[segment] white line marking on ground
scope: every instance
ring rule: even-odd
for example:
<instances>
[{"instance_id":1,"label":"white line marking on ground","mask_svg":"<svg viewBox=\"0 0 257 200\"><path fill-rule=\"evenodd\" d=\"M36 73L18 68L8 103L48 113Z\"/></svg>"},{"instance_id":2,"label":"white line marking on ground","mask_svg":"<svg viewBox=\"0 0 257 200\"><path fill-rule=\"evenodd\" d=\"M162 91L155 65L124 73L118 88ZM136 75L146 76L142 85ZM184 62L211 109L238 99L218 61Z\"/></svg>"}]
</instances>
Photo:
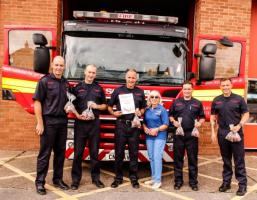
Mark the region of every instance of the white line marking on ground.
<instances>
[{"instance_id":1,"label":"white line marking on ground","mask_svg":"<svg viewBox=\"0 0 257 200\"><path fill-rule=\"evenodd\" d=\"M248 156L256 159L257 159L257 156L251 155L252 156Z\"/></svg>"},{"instance_id":2,"label":"white line marking on ground","mask_svg":"<svg viewBox=\"0 0 257 200\"><path fill-rule=\"evenodd\" d=\"M220 162L216 160L218 160L221 158L216 158L214 159L205 159L208 161L203 162L198 164L198 167L201 166L212 163L213 162L218 162L218 163ZM222 179L207 175L200 173L198 173L198 175L203 177L218 181L221 181L222 183ZM188 167L184 167L183 170L183 172L188 172ZM173 167L168 165L162 165L168 168L173 169ZM230 184L237 185L237 183L235 182L233 182Z\"/></svg>"},{"instance_id":3,"label":"white line marking on ground","mask_svg":"<svg viewBox=\"0 0 257 200\"><path fill-rule=\"evenodd\" d=\"M257 171L257 169L256 168L246 167L246 169L250 170Z\"/></svg>"},{"instance_id":4,"label":"white line marking on ground","mask_svg":"<svg viewBox=\"0 0 257 200\"><path fill-rule=\"evenodd\" d=\"M117 176L112 172L106 170L100 169L101 172L105 174L109 175L113 177ZM124 180L129 181L130 181L130 179L126 177L123 177ZM85 163L84 166L87 166L85 167L90 168L90 165Z\"/></svg>"},{"instance_id":5,"label":"white line marking on ground","mask_svg":"<svg viewBox=\"0 0 257 200\"><path fill-rule=\"evenodd\" d=\"M252 186L248 186L247 191L247 193L243 196L236 196L231 199L232 200L239 200L244 198L251 193L257 190L257 184L256 184Z\"/></svg>"},{"instance_id":6,"label":"white line marking on ground","mask_svg":"<svg viewBox=\"0 0 257 200\"><path fill-rule=\"evenodd\" d=\"M206 158L201 156L198 156L198 159L208 160L212 160L210 158Z\"/></svg>"},{"instance_id":7,"label":"white line marking on ground","mask_svg":"<svg viewBox=\"0 0 257 200\"><path fill-rule=\"evenodd\" d=\"M77 198L85 196L87 196L98 193L103 192L109 191L110 190L114 190L114 188L108 187L104 187L106 188L98 189L85 193L81 193L74 195L73 196ZM128 183L124 183L120 185L119 186L118 188L124 187L130 185L130 182L126 182Z\"/></svg>"},{"instance_id":8,"label":"white line marking on ground","mask_svg":"<svg viewBox=\"0 0 257 200\"><path fill-rule=\"evenodd\" d=\"M163 189L160 188L153 191L158 191L169 196L171 196L179 199L186 200L193 200L192 198L182 195L172 192L167 191ZM150 186L143 184L142 185L142 186L147 188L152 189L151 186Z\"/></svg>"},{"instance_id":9,"label":"white line marking on ground","mask_svg":"<svg viewBox=\"0 0 257 200\"><path fill-rule=\"evenodd\" d=\"M105 192L110 190L114 190L114 188L109 187L105 187L105 188L93 190L88 192L80 193L79 193L71 196L77 198L78 198L91 195L102 192ZM120 185L119 184L119 188L124 187L129 185L131 183L126 182L128 183L124 183ZM58 200L63 200L63 198L58 198L60 199L55 199Z\"/></svg>"},{"instance_id":10,"label":"white line marking on ground","mask_svg":"<svg viewBox=\"0 0 257 200\"><path fill-rule=\"evenodd\" d=\"M222 182L223 180L222 179L207 175L200 173L198 173L198 176L200 176L210 179ZM235 185L239 185L235 182L231 182L231 184ZM188 170L183 170L184 172L188 172Z\"/></svg>"},{"instance_id":11,"label":"white line marking on ground","mask_svg":"<svg viewBox=\"0 0 257 200\"><path fill-rule=\"evenodd\" d=\"M222 158L219 159L212 162L215 162L221 164L223 164L223 161L221 160ZM212 159L213 161L213 159L201 157L202 156L198 156L198 158L211 161ZM257 171L257 169L256 168L248 167L246 165L246 169L253 170L253 171ZM248 156L251 157L257 158L256 156ZM233 163L232 165L234 167L235 167Z\"/></svg>"},{"instance_id":12,"label":"white line marking on ground","mask_svg":"<svg viewBox=\"0 0 257 200\"><path fill-rule=\"evenodd\" d=\"M257 169L256 168L246 167L248 166L244 167L249 170L257 171ZM221 161L214 161L217 163L223 164L223 162ZM233 165L232 163L232 167L235 167L234 163Z\"/></svg>"},{"instance_id":13,"label":"white line marking on ground","mask_svg":"<svg viewBox=\"0 0 257 200\"><path fill-rule=\"evenodd\" d=\"M12 175L8 176L0 177L0 180L5 180L15 178L22 177L22 175ZM38 172L28 172L30 173L23 172L30 175L34 175ZM73 167L70 166L68 167L64 167L63 170L71 169ZM47 171L49 172L47 173L52 172L53 172L53 169Z\"/></svg>"},{"instance_id":14,"label":"white line marking on ground","mask_svg":"<svg viewBox=\"0 0 257 200\"><path fill-rule=\"evenodd\" d=\"M217 161L221 161L222 160L222 156L221 158L220 156L215 158L216 157L212 158L209 158L201 156L198 156L199 159L202 159L210 161L216 160Z\"/></svg>"},{"instance_id":15,"label":"white line marking on ground","mask_svg":"<svg viewBox=\"0 0 257 200\"><path fill-rule=\"evenodd\" d=\"M114 188L109 187L105 187L105 188L93 190L88 192L85 192L73 195L71 196L77 198L91 195L102 192L109 191L109 190L113 190ZM129 182L121 184L120 186L119 184L119 188L122 187L123 187L127 186L131 184L130 181L130 179L126 177L123 177L124 180L129 181ZM106 170L101 169L100 171L105 174L109 175L113 177L115 177L115 174ZM88 168L90 168L90 165L86 163L83 163L84 166ZM63 198L59 198L61 199L57 199L59 200L63 200Z\"/></svg>"},{"instance_id":16,"label":"white line marking on ground","mask_svg":"<svg viewBox=\"0 0 257 200\"><path fill-rule=\"evenodd\" d=\"M10 170L16 173L29 180L33 182L35 181L35 178L32 176L13 166L9 164L5 163L2 161L0 161L0 164ZM50 185L47 184L45 185L46 189L47 189L56 194L62 197L64 198L62 199L73 200L71 199L76 200L78 199L76 198L75 198L61 191Z\"/></svg>"},{"instance_id":17,"label":"white line marking on ground","mask_svg":"<svg viewBox=\"0 0 257 200\"><path fill-rule=\"evenodd\" d=\"M98 189L91 191L83 193L81 193L73 195L69 195L61 191L50 185L46 184L46 188L58 195L63 197L59 199L76 199L80 197L87 196L97 193L108 191L114 189L110 187L108 187L102 189ZM36 172L26 173L15 167L1 161L6 160L12 159L12 157L7 157L9 158L4 158L0 159L0 164L20 175L14 175L6 177L0 177L0 180L10 178L21 177L21 176L26 178L34 182L35 178L30 175L35 174L36 174ZM191 200L193 199L176 193L167 191L162 189L159 189L155 191L158 191L169 196L175 197L184 200ZM207 160L197 165L201 166L215 162L218 163L222 163L221 158L209 159L211 158L198 157L201 159ZM256 185L249 187L248 186L248 191L246 195L247 195L252 192L257 190L257 183ZM221 181L223 180L203 174L198 173L200 174L198 175L215 180ZM105 170L101 170L102 173L115 177L115 174L109 171ZM32 154L34 155L29 155L17 157L14 159L20 158L24 158L33 157L37 155ZM162 176L166 176L174 173L171 170L170 172L166 172L162 174ZM143 181L149 179L152 177L146 177L139 180L140 183L145 182ZM118 187L124 187L130 185L130 182L121 185ZM245 197L239 197L237 196L231 199L236 200L237 200L241 199ZM151 188L151 187L144 184L141 184L141 186L152 189ZM162 165L170 169L173 169L173 167L168 165ZM188 167L184 167L183 171L188 172ZM88 168L90 168L89 164L83 164ZM71 166L63 168L66 170L71 168ZM257 169L247 167L249 168L249 169L257 171ZM129 178L125 177L123 179L129 181ZM50 170L47 172L51 172L54 170ZM235 184L237 183L233 183L231 184Z\"/></svg>"},{"instance_id":18,"label":"white line marking on ground","mask_svg":"<svg viewBox=\"0 0 257 200\"><path fill-rule=\"evenodd\" d=\"M192 198L187 197L183 195L180 195L176 193L167 191L163 189L159 188L159 189L154 190L157 191L169 196L175 197L179 199L186 200L192 200ZM142 184L139 184L146 188L152 189L151 186L145 184L143 183L147 180L149 180L152 178L150 177L144 177L146 178L139 179L139 182ZM163 173L162 172L162 177L173 174L174 172L175 171L171 171ZM173 169L173 167L170 166L168 167Z\"/></svg>"},{"instance_id":19,"label":"white line marking on ground","mask_svg":"<svg viewBox=\"0 0 257 200\"><path fill-rule=\"evenodd\" d=\"M220 158L217 158L213 159L206 159L208 160L198 164L198 167L201 166L209 164L214 162L220 160ZM172 166L165 164L163 166L168 168L173 169L173 166ZM188 167L184 167L184 169L188 169Z\"/></svg>"},{"instance_id":20,"label":"white line marking on ground","mask_svg":"<svg viewBox=\"0 0 257 200\"><path fill-rule=\"evenodd\" d=\"M21 159L26 158L35 157L38 155L36 154L30 154L32 155L27 155L15 157L15 160L16 159ZM3 157L5 158L0 158L0 161L4 161L9 160L14 158L14 157Z\"/></svg>"},{"instance_id":21,"label":"white line marking on ground","mask_svg":"<svg viewBox=\"0 0 257 200\"><path fill-rule=\"evenodd\" d=\"M163 177L174 174L174 171L168 171L170 172L166 172L162 173L162 177Z\"/></svg>"},{"instance_id":22,"label":"white line marking on ground","mask_svg":"<svg viewBox=\"0 0 257 200\"><path fill-rule=\"evenodd\" d=\"M21 175L12 175L10 176L0 177L0 180L3 180L15 178L22 177Z\"/></svg>"}]
</instances>

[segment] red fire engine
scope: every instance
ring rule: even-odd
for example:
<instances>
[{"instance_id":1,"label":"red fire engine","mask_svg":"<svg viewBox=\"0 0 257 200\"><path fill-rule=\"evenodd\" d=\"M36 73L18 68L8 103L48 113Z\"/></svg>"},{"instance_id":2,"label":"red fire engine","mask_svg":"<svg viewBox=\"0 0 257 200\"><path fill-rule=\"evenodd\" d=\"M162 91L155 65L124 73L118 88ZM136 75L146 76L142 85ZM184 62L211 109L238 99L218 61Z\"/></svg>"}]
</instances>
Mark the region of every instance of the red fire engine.
<instances>
[{"instance_id":1,"label":"red fire engine","mask_svg":"<svg viewBox=\"0 0 257 200\"><path fill-rule=\"evenodd\" d=\"M73 11L75 20L64 21L61 46L61 53L65 58L66 64L65 77L69 80L71 85L76 84L83 79L83 69L88 64L93 63L98 66L96 79L104 89L108 100L114 89L124 83L125 70L130 67L136 68L138 72L138 86L144 89L146 96L152 89L159 90L163 98L164 105L168 110L174 99L181 97L181 85L186 79L190 79L195 85L193 96L203 102L206 115L209 119L211 100L220 93L219 86L219 79L223 77L232 77L234 87L233 92L245 96L245 66L246 42L245 38L202 35L196 35L194 43L194 49L188 49L187 45L188 39L188 28L176 26L179 18L173 17L135 14L80 11ZM33 103L32 98L38 79L49 70L50 58L56 55L56 29L45 27L25 27L5 26L5 54L3 70L3 93L5 99L15 99L28 113L33 113ZM99 154L99 160L114 160L114 132L115 118L105 111L101 115L101 138ZM17 35L27 37L27 41L34 49L34 70L15 67L15 54L19 48L14 46L20 42L16 39L13 45L11 38L17 38ZM73 130L74 118L69 118L66 157L73 158ZM172 128L168 135L163 160L167 162L173 161ZM148 161L144 135L142 131L140 139L139 161ZM189 51L193 51L192 55L193 65L188 65ZM84 156L85 160L89 159L89 151L85 147ZM125 160L129 159L127 151Z\"/></svg>"}]
</instances>

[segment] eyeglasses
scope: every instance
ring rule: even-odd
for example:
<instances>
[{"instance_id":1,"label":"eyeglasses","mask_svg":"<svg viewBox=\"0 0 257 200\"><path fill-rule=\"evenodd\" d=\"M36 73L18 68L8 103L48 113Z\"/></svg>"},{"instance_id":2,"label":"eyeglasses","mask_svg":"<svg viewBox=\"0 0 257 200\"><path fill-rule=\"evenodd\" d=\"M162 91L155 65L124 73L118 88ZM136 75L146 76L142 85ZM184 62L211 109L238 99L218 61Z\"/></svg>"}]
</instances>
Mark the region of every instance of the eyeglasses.
<instances>
[{"instance_id":1,"label":"eyeglasses","mask_svg":"<svg viewBox=\"0 0 257 200\"><path fill-rule=\"evenodd\" d=\"M151 99L159 99L161 97L157 96L150 96Z\"/></svg>"}]
</instances>

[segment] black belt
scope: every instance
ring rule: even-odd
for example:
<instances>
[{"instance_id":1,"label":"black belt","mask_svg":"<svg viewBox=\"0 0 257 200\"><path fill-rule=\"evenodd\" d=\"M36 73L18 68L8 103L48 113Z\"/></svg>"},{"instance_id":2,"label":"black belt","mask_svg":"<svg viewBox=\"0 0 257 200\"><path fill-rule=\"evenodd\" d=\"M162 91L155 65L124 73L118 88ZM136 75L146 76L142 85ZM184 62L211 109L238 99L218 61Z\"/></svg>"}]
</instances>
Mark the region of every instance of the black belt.
<instances>
[{"instance_id":1,"label":"black belt","mask_svg":"<svg viewBox=\"0 0 257 200\"><path fill-rule=\"evenodd\" d=\"M131 120L122 119L118 119L118 121L125 123L127 125L131 126L132 122Z\"/></svg>"}]
</instances>

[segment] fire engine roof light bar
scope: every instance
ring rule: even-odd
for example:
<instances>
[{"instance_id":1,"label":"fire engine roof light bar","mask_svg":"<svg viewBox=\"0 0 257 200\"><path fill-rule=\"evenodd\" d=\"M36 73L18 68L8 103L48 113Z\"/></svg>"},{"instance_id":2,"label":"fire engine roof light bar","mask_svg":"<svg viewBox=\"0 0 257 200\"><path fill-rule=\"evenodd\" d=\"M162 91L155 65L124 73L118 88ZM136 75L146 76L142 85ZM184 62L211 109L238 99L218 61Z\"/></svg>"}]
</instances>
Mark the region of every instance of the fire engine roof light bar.
<instances>
[{"instance_id":1,"label":"fire engine roof light bar","mask_svg":"<svg viewBox=\"0 0 257 200\"><path fill-rule=\"evenodd\" d=\"M79 19L83 19L92 18L101 19L120 20L142 21L146 22L161 23L177 24L178 22L178 18L176 17L167 16L147 15L138 14L122 13L114 13L102 12L82 11L73 11L73 14L74 18Z\"/></svg>"}]
</instances>

